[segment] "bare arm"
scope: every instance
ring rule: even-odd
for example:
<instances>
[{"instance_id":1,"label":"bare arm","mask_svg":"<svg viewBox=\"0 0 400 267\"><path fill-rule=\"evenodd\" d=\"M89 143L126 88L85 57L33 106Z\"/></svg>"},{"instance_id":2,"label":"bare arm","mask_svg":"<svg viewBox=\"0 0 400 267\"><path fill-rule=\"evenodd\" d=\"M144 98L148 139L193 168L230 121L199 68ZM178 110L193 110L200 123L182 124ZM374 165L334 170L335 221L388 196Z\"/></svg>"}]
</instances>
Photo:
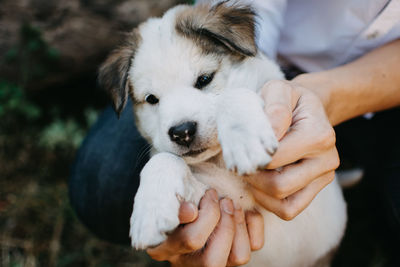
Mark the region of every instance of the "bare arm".
<instances>
[{"instance_id":1,"label":"bare arm","mask_svg":"<svg viewBox=\"0 0 400 267\"><path fill-rule=\"evenodd\" d=\"M327 114L330 121L333 126L352 118L366 113L384 110L400 105L400 40L396 40L377 49L350 63L337 68L321 72L305 74L299 76L293 80L302 86L311 90L319 96L323 103Z\"/></svg>"}]
</instances>

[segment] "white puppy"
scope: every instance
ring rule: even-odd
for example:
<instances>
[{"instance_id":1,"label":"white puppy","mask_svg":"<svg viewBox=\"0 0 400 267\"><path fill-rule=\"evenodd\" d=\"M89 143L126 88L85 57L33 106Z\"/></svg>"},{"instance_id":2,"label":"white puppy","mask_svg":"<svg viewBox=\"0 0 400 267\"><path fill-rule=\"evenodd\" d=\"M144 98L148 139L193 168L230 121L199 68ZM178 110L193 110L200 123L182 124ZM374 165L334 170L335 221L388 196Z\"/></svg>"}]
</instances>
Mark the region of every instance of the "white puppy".
<instances>
[{"instance_id":1,"label":"white puppy","mask_svg":"<svg viewBox=\"0 0 400 267\"><path fill-rule=\"evenodd\" d=\"M206 189L215 188L221 196L227 196L246 210L258 209L264 216L266 245L259 251L253 253L249 266L314 266L338 246L344 232L346 219L346 209L340 188L336 181L327 186L301 214L291 221L284 221L256 204L241 174L253 173L268 164L278 144L270 124L263 111L263 102L256 92L270 79L284 79L277 65L257 50L255 43L255 32L254 13L250 7L223 2L213 6L178 6L170 10L161 18L152 18L142 24L130 34L125 45L114 51L100 69L100 81L112 96L115 108L119 113L123 109L129 96L133 99L137 126L142 134L153 147L153 155L142 171L140 185L135 198L130 234L133 246L139 250L159 244L179 225L178 213L181 199L198 204Z\"/></svg>"}]
</instances>

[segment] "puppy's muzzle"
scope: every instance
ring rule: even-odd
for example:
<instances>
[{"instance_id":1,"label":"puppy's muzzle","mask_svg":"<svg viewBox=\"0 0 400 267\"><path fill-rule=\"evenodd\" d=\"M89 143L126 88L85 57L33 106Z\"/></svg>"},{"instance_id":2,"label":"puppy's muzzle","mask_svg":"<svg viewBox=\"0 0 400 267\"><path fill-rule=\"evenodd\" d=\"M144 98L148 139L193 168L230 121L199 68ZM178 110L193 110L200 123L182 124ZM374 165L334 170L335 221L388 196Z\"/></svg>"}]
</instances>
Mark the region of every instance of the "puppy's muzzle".
<instances>
[{"instance_id":1,"label":"puppy's muzzle","mask_svg":"<svg viewBox=\"0 0 400 267\"><path fill-rule=\"evenodd\" d=\"M168 132L169 135L171 140L172 141L180 145L184 146L189 147L195 138L195 136L197 129L197 123L192 121L188 121L190 122L185 122L179 125L171 127Z\"/></svg>"}]
</instances>

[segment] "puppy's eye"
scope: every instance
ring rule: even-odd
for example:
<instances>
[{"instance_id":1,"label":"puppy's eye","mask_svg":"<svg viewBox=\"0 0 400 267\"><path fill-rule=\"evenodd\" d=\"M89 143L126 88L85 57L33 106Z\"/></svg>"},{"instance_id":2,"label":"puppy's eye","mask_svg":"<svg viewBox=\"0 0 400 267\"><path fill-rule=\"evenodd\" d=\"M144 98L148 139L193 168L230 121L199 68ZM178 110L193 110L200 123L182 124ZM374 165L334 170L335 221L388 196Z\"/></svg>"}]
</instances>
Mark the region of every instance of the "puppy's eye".
<instances>
[{"instance_id":1,"label":"puppy's eye","mask_svg":"<svg viewBox=\"0 0 400 267\"><path fill-rule=\"evenodd\" d=\"M213 79L215 73L211 73L213 74L206 74L200 75L197 79L196 83L195 84L195 88L200 89L201 89L208 85Z\"/></svg>"},{"instance_id":2,"label":"puppy's eye","mask_svg":"<svg viewBox=\"0 0 400 267\"><path fill-rule=\"evenodd\" d=\"M153 105L158 103L159 101L159 99L155 96L153 94L149 94L145 96L145 101L148 102L148 103Z\"/></svg>"}]
</instances>

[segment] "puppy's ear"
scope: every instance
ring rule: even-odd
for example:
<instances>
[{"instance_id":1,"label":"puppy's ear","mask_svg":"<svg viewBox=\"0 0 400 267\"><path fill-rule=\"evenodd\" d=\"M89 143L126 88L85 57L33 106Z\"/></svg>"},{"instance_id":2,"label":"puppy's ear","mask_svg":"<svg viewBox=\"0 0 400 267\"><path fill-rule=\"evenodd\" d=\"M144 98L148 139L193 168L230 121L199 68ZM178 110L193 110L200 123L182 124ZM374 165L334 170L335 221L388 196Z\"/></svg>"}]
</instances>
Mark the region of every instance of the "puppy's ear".
<instances>
[{"instance_id":1,"label":"puppy's ear","mask_svg":"<svg viewBox=\"0 0 400 267\"><path fill-rule=\"evenodd\" d=\"M195 40L207 53L212 52L227 52L239 56L254 56L257 52L255 41L255 13L250 6L240 5L231 1L223 1L211 7L204 5L200 5L186 10L177 17L176 26L177 32Z\"/></svg>"},{"instance_id":2,"label":"puppy's ear","mask_svg":"<svg viewBox=\"0 0 400 267\"><path fill-rule=\"evenodd\" d=\"M104 63L100 66L99 70L98 81L101 87L107 91L112 100L114 109L119 116L126 104L129 95L131 94L132 86L129 82L129 72L131 65L138 43L138 33L133 32L128 35L124 44L110 53L110 54Z\"/></svg>"}]
</instances>

